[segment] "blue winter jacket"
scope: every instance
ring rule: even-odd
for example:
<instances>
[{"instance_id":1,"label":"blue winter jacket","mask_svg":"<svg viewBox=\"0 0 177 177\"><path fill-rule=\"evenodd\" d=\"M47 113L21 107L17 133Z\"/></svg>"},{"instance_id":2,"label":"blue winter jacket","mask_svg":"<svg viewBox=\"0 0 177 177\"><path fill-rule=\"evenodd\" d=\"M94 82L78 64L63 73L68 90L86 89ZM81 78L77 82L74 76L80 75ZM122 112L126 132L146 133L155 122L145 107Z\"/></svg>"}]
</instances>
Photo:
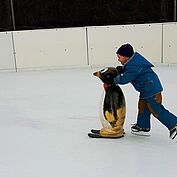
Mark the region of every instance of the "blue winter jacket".
<instances>
[{"instance_id":1,"label":"blue winter jacket","mask_svg":"<svg viewBox=\"0 0 177 177\"><path fill-rule=\"evenodd\" d=\"M129 59L127 63L125 63L123 67L123 71L121 74L114 78L114 82L118 84L124 84L131 83L138 92L140 92L140 99L144 99L152 96L162 91L163 89L159 79L157 75L152 69L151 67L155 67L141 55L137 52L135 52L133 56Z\"/></svg>"}]
</instances>

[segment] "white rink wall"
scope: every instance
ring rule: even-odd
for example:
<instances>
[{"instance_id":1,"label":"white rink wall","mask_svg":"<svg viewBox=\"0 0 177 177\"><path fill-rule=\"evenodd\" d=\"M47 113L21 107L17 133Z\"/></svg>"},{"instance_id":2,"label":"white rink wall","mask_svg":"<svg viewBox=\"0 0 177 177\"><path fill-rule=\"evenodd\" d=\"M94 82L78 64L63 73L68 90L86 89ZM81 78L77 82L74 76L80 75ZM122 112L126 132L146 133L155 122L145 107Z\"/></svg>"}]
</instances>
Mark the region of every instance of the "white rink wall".
<instances>
[{"instance_id":1,"label":"white rink wall","mask_svg":"<svg viewBox=\"0 0 177 177\"><path fill-rule=\"evenodd\" d=\"M44 30L30 30L24 31L2 32L0 34L0 70L10 71L43 69L69 68L78 67L108 66L117 65L116 52L117 48L124 43L131 43L134 47L134 49L149 59L153 64L177 64L176 50L177 46L177 23L166 23L164 24L160 23L158 24L147 24L125 25L89 27L71 28L48 29Z\"/></svg>"},{"instance_id":2,"label":"white rink wall","mask_svg":"<svg viewBox=\"0 0 177 177\"><path fill-rule=\"evenodd\" d=\"M12 33L8 32L3 32L5 33L0 33L0 69L2 69L13 70L15 67L14 55L13 52L14 52L13 47Z\"/></svg>"}]
</instances>

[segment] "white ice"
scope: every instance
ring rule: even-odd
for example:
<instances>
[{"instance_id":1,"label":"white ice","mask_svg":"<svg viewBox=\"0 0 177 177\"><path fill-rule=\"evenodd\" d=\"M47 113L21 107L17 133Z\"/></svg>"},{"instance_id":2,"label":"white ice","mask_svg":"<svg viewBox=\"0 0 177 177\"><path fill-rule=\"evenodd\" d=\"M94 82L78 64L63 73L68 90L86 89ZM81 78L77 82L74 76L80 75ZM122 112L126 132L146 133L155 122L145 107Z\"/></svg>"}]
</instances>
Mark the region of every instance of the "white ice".
<instances>
[{"instance_id":1,"label":"white ice","mask_svg":"<svg viewBox=\"0 0 177 177\"><path fill-rule=\"evenodd\" d=\"M87 135L91 128L101 128L98 116L99 112L99 104L103 90L101 81L91 74L100 68L91 69L87 68L83 69L71 69L47 71L24 72L10 73L0 73L0 171L0 177L172 177L177 176L177 144L170 140L168 130L156 119L152 116L152 128L150 137L142 137L130 134L130 124L136 122L138 94L131 85L121 86L126 98L127 106L127 114L124 128L126 133L125 137L120 139L91 139ZM177 116L177 67L157 66L155 69L161 79L164 88L163 95L163 102L164 106Z\"/></svg>"}]
</instances>

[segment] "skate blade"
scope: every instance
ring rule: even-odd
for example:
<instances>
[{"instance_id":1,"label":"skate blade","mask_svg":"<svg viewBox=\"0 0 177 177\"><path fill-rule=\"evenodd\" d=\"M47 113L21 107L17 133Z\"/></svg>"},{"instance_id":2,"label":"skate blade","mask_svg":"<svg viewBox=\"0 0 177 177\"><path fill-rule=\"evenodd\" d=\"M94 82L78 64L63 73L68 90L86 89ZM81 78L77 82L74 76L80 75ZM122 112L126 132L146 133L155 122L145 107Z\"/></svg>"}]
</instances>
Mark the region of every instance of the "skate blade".
<instances>
[{"instance_id":1,"label":"skate blade","mask_svg":"<svg viewBox=\"0 0 177 177\"><path fill-rule=\"evenodd\" d=\"M171 136L172 141L173 140L177 139L177 132L174 132Z\"/></svg>"},{"instance_id":2,"label":"skate blade","mask_svg":"<svg viewBox=\"0 0 177 177\"><path fill-rule=\"evenodd\" d=\"M98 138L111 139L118 139L124 136L125 135L119 136L101 136L100 134L94 133L88 133L88 136L91 138Z\"/></svg>"},{"instance_id":3,"label":"skate blade","mask_svg":"<svg viewBox=\"0 0 177 177\"><path fill-rule=\"evenodd\" d=\"M145 136L149 137L150 135L150 133L148 132L136 132L132 131L130 132L134 135L141 136Z\"/></svg>"},{"instance_id":4,"label":"skate blade","mask_svg":"<svg viewBox=\"0 0 177 177\"><path fill-rule=\"evenodd\" d=\"M100 129L91 129L91 133L95 134L99 134L100 133ZM122 133L125 134L125 132Z\"/></svg>"},{"instance_id":5,"label":"skate blade","mask_svg":"<svg viewBox=\"0 0 177 177\"><path fill-rule=\"evenodd\" d=\"M98 129L91 129L91 131L94 135L94 133L99 134L100 132L100 130Z\"/></svg>"},{"instance_id":6,"label":"skate blade","mask_svg":"<svg viewBox=\"0 0 177 177\"><path fill-rule=\"evenodd\" d=\"M170 138L171 138L173 142L177 143L177 133L176 132L173 134L172 135Z\"/></svg>"}]
</instances>

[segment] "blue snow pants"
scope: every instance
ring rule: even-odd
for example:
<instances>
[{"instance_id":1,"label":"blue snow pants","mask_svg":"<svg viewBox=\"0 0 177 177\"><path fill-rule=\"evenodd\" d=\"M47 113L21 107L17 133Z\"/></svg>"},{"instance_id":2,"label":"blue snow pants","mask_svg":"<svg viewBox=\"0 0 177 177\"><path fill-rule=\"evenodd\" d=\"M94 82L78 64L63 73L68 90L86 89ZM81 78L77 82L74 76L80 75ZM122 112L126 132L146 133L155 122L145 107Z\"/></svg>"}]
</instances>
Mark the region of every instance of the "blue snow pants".
<instances>
[{"instance_id":1,"label":"blue snow pants","mask_svg":"<svg viewBox=\"0 0 177 177\"><path fill-rule=\"evenodd\" d=\"M164 107L162 104L162 97L161 93L159 93L149 98L143 99L139 99L138 106L139 111L138 114L137 121L137 125L142 128L149 128L151 127L150 122L150 115L153 114L153 116L157 118L162 124L166 126L169 130L173 128L177 123L177 117L164 108Z\"/></svg>"}]
</instances>

